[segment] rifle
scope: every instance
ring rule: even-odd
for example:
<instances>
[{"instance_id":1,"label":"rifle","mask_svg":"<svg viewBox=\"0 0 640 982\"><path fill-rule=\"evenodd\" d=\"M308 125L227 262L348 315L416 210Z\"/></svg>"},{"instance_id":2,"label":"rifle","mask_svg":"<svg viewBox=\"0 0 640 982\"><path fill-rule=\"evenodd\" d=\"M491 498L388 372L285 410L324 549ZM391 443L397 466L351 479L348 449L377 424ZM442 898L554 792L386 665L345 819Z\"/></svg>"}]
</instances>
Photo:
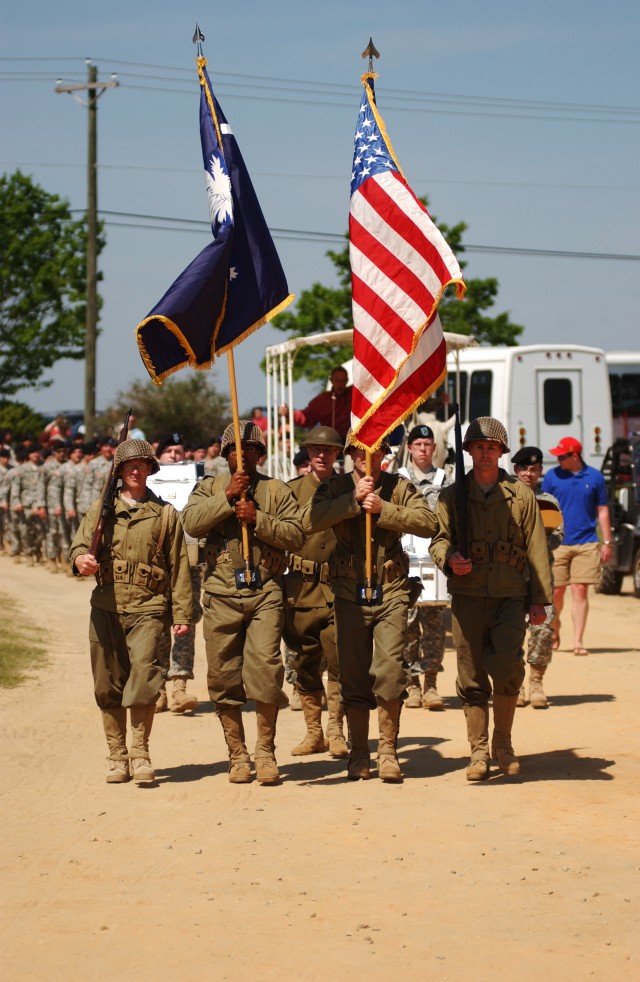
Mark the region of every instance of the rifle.
<instances>
[{"instance_id":1,"label":"rifle","mask_svg":"<svg viewBox=\"0 0 640 982\"><path fill-rule=\"evenodd\" d=\"M456 508L458 539L457 545L459 553L465 558L469 558L468 528L467 517L467 494L460 418L459 405L455 403L455 424L454 428L455 440L455 476L456 498Z\"/></svg>"},{"instance_id":2,"label":"rifle","mask_svg":"<svg viewBox=\"0 0 640 982\"><path fill-rule=\"evenodd\" d=\"M101 542L106 520L113 509L117 490L118 478L115 473L115 454L110 472L102 493L99 516L93 534L88 553L96 559ZM118 439L118 446L128 438L129 420L133 410L129 409Z\"/></svg>"}]
</instances>

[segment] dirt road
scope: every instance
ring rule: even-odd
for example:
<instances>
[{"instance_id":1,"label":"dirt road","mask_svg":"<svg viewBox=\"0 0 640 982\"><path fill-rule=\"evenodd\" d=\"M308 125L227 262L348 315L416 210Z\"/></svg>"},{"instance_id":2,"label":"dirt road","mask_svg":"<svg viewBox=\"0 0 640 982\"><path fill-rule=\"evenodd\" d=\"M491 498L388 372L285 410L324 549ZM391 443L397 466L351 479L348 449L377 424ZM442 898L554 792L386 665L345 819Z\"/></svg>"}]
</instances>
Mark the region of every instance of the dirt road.
<instances>
[{"instance_id":1,"label":"dirt road","mask_svg":"<svg viewBox=\"0 0 640 982\"><path fill-rule=\"evenodd\" d=\"M587 637L591 656L577 659L569 647L556 653L548 674L549 710L518 709L514 740L524 771L519 781L495 776L479 787L465 782L466 746L464 719L454 695L455 657L448 649L440 689L449 699L445 713L405 710L401 723L402 786L346 781L344 763L324 757L292 758L289 751L302 734L301 714L285 710L278 720L278 759L285 779L279 788L229 785L222 733L206 699L203 644L199 628L195 689L204 702L192 717L158 716L152 735L152 755L159 779L154 787L106 785L101 721L92 697L87 638L89 584L0 561L0 589L16 598L49 638L50 665L20 689L0 692L2 735L0 866L2 871L3 977L8 980L278 979L283 980L390 980L590 979L640 977L638 939L640 895L638 706L640 701L640 602L627 593L619 597L594 596ZM248 741L252 746L256 727L248 715Z\"/></svg>"}]
</instances>

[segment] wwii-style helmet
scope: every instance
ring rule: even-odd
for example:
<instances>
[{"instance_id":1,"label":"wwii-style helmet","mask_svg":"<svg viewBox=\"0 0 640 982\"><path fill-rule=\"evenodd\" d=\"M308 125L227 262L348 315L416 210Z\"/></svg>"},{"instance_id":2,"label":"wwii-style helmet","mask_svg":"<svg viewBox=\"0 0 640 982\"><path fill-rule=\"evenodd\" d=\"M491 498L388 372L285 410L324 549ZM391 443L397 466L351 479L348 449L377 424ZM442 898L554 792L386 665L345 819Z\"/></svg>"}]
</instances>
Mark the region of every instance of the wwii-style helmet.
<instances>
[{"instance_id":1,"label":"wwii-style helmet","mask_svg":"<svg viewBox=\"0 0 640 982\"><path fill-rule=\"evenodd\" d=\"M338 432L332 427L321 425L314 428L306 434L300 445L306 447L313 445L333 447L343 450L343 441Z\"/></svg>"},{"instance_id":2,"label":"wwii-style helmet","mask_svg":"<svg viewBox=\"0 0 640 982\"><path fill-rule=\"evenodd\" d=\"M159 462L150 443L145 440L137 439L129 439L120 444L115 451L114 460L114 473L117 475L120 471L121 466L127 461L136 460L148 460L151 465L151 473L157 473L160 467Z\"/></svg>"},{"instance_id":3,"label":"wwii-style helmet","mask_svg":"<svg viewBox=\"0 0 640 982\"><path fill-rule=\"evenodd\" d=\"M503 449L503 454L509 452L507 432L503 424L495 418L489 417L479 417L469 423L462 443L463 449L467 450L470 444L475 441L488 440L494 441L501 444Z\"/></svg>"},{"instance_id":4,"label":"wwii-style helmet","mask_svg":"<svg viewBox=\"0 0 640 982\"><path fill-rule=\"evenodd\" d=\"M264 453L266 446L264 436L260 428L255 423L245 420L239 420L239 426L242 444L252 444L260 446ZM235 446L236 441L233 422L225 428L222 438L221 445L221 456L227 458L231 446Z\"/></svg>"}]
</instances>

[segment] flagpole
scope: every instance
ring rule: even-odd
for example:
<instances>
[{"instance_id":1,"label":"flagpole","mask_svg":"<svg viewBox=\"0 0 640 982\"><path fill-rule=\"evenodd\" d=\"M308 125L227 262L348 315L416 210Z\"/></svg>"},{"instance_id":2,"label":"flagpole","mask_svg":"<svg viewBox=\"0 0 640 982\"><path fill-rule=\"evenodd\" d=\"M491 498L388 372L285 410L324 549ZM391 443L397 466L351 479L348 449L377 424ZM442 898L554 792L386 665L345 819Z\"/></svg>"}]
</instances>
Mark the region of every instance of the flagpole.
<instances>
[{"instance_id":1,"label":"flagpole","mask_svg":"<svg viewBox=\"0 0 640 982\"><path fill-rule=\"evenodd\" d=\"M366 597L368 602L371 601L373 593L372 587L373 569L372 544L373 526L373 516L368 510L365 514L365 575ZM372 476L372 454L367 448L365 458L365 473L366 477Z\"/></svg>"},{"instance_id":2,"label":"flagpole","mask_svg":"<svg viewBox=\"0 0 640 982\"><path fill-rule=\"evenodd\" d=\"M238 406L237 389L233 348L229 348L227 354L230 388L232 415L237 464L237 472L244 473L239 411ZM244 572L245 580L248 585L252 579L251 568L251 559L247 521L241 520ZM242 491L241 500L246 500L246 493Z\"/></svg>"}]
</instances>

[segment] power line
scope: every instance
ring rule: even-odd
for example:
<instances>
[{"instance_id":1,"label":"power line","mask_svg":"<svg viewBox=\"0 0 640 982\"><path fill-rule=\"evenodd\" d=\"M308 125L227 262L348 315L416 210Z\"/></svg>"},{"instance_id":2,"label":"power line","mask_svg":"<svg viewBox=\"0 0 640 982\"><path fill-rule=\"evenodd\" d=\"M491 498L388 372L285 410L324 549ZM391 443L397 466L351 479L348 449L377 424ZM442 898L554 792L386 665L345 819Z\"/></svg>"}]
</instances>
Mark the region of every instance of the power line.
<instances>
[{"instance_id":1,"label":"power line","mask_svg":"<svg viewBox=\"0 0 640 982\"><path fill-rule=\"evenodd\" d=\"M640 261L640 255L570 250L559 250L529 247L509 247L485 245L465 244L461 252L487 253L520 256L540 256L556 258L567 258L622 261ZM116 227L131 227L169 231L198 232L210 229L210 224L205 220L182 219L163 216L111 211L100 211L100 215L108 218L126 218L163 224L146 225L142 224L128 225L107 220L106 224ZM301 241L345 243L345 234L271 227L270 231L275 238Z\"/></svg>"}]
</instances>

